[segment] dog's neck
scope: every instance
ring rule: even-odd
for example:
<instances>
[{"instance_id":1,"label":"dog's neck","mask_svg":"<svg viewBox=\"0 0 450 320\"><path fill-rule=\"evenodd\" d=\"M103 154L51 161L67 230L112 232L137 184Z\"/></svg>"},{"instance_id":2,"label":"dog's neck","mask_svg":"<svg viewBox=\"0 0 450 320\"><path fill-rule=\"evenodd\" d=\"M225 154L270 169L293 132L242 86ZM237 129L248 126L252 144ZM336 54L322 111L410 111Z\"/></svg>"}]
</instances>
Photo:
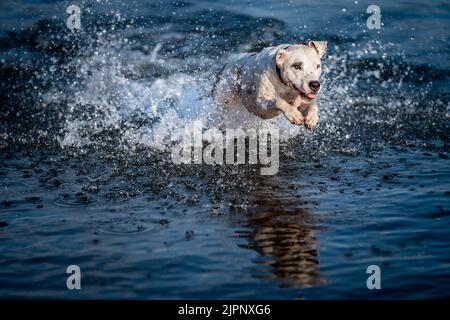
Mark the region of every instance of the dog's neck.
<instances>
[{"instance_id":1,"label":"dog's neck","mask_svg":"<svg viewBox=\"0 0 450 320\"><path fill-rule=\"evenodd\" d=\"M287 82L282 78L281 71L278 65L275 60L275 67L278 78L281 83L286 86L289 86Z\"/></svg>"}]
</instances>

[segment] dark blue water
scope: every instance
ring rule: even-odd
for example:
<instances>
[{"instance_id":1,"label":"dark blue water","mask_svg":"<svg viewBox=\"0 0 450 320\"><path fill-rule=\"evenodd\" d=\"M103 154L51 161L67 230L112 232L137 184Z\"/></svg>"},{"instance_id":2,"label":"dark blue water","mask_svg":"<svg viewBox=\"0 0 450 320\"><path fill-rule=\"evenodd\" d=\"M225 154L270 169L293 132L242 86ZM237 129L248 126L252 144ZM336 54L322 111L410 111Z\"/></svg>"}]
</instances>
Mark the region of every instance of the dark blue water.
<instances>
[{"instance_id":1,"label":"dark blue water","mask_svg":"<svg viewBox=\"0 0 450 320\"><path fill-rule=\"evenodd\" d=\"M65 25L67 1L3 1L0 5L0 99L0 298L101 298L174 299L178 298L277 299L391 299L448 298L450 285L450 158L449 137L450 5L444 1L377 2L382 12L382 29L369 31L366 26L368 1L265 1L78 1L82 11L82 30L72 33ZM289 125L282 117L271 122L282 130L280 170L276 176L260 176L255 166L174 165L170 158L170 136L188 122L214 120L216 108L208 95L213 75L231 55L280 43L303 41L307 39L328 40L329 53L324 61L323 93L319 100L321 123L313 133ZM81 268L82 290L66 289L66 267L75 264ZM367 266L380 266L382 290L367 290ZM249 122L263 125L248 114Z\"/></svg>"}]
</instances>

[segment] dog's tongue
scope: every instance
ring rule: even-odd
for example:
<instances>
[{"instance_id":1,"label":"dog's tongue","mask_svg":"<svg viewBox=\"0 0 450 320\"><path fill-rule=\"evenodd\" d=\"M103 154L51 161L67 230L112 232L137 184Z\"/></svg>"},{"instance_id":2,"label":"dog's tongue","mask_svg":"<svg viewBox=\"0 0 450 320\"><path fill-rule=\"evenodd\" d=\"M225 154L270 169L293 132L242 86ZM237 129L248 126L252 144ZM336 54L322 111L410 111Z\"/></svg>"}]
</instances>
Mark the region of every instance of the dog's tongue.
<instances>
[{"instance_id":1,"label":"dog's tongue","mask_svg":"<svg viewBox=\"0 0 450 320\"><path fill-rule=\"evenodd\" d=\"M315 94L311 92L312 93L308 93L307 96L309 99L315 99L316 98L316 94Z\"/></svg>"}]
</instances>

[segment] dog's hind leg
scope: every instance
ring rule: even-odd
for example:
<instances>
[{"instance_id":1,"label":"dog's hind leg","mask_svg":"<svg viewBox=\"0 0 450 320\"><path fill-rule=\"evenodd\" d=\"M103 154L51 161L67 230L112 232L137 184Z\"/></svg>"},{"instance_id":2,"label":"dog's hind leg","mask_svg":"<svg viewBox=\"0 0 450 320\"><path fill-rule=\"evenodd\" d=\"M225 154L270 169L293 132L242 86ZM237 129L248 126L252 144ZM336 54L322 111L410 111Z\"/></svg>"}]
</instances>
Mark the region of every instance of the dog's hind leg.
<instances>
[{"instance_id":1,"label":"dog's hind leg","mask_svg":"<svg viewBox=\"0 0 450 320\"><path fill-rule=\"evenodd\" d=\"M212 95L215 102L221 107L227 110L230 110L236 107L239 102L240 73L240 69L238 67L225 65L221 72L218 74L212 90Z\"/></svg>"}]
</instances>

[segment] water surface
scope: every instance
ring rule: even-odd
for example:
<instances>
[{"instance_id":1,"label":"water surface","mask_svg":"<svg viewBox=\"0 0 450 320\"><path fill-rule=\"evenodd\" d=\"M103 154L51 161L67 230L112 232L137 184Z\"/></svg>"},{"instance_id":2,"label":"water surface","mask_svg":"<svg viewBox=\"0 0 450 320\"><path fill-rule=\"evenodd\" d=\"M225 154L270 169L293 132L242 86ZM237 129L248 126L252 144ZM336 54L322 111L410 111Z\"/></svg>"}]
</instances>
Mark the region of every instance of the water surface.
<instances>
[{"instance_id":1,"label":"water surface","mask_svg":"<svg viewBox=\"0 0 450 320\"><path fill-rule=\"evenodd\" d=\"M386 299L449 298L450 278L449 58L450 6L445 2L381 2L383 28L378 31L366 29L366 1L328 1L319 6L313 1L175 1L81 1L83 30L74 34L65 27L65 1L28 1L2 1L0 52L1 85L0 142L0 297L10 298L257 299ZM306 39L329 40L329 53L324 61L323 92L319 100L321 123L313 133L290 126L283 117L263 122L242 111L238 117L244 126L278 126L282 134L279 174L261 177L257 166L174 165L170 158L170 137L188 123L202 121L207 125L224 121L208 95L212 76L233 54ZM66 289L66 267L73 264L81 266L82 291ZM375 263L382 271L382 291L368 291L366 268Z\"/></svg>"}]
</instances>

